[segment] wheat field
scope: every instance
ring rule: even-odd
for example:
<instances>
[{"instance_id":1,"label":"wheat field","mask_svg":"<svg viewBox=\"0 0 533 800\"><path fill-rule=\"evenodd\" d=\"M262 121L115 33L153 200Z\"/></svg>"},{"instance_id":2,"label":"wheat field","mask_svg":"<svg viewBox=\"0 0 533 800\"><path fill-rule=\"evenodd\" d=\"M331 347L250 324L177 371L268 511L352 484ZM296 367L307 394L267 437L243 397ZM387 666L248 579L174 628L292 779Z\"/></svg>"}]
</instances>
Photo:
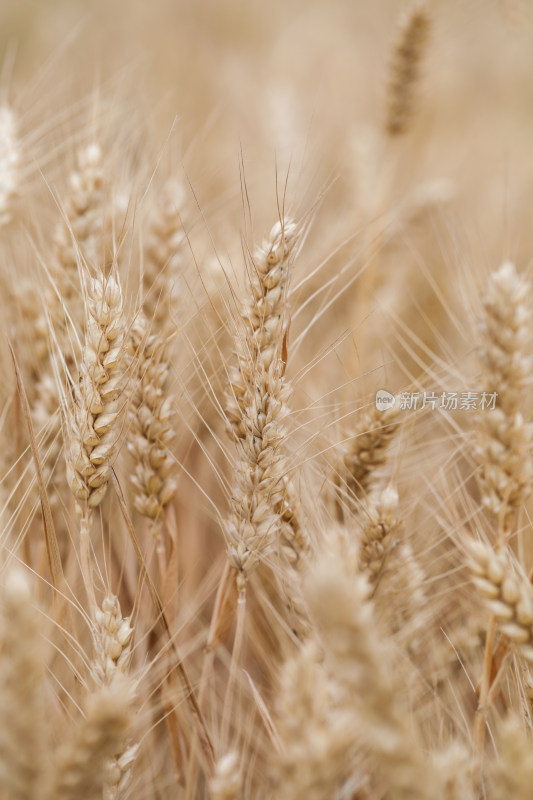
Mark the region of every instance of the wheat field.
<instances>
[{"instance_id":1,"label":"wheat field","mask_svg":"<svg viewBox=\"0 0 533 800\"><path fill-rule=\"evenodd\" d=\"M329 0L178 0L4 1L0 6L0 360L0 799L14 800L530 800L533 777L533 269L530 209L533 199L533 10L528 0Z\"/></svg>"}]
</instances>

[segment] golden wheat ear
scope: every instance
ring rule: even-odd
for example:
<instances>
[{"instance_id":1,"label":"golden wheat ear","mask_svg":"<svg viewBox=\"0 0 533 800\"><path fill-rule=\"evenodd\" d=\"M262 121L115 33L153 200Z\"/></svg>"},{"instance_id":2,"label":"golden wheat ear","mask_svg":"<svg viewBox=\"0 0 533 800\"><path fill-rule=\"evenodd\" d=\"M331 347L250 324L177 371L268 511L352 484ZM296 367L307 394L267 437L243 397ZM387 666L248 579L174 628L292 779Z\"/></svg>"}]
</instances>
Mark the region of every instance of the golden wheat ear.
<instances>
[{"instance_id":1,"label":"golden wheat ear","mask_svg":"<svg viewBox=\"0 0 533 800\"><path fill-rule=\"evenodd\" d=\"M239 764L239 758L236 752L231 751L219 759L216 764L214 774L210 781L209 787L211 800L238 800L242 795L242 779Z\"/></svg>"},{"instance_id":2,"label":"golden wheat ear","mask_svg":"<svg viewBox=\"0 0 533 800\"><path fill-rule=\"evenodd\" d=\"M17 800L42 797L40 793L42 782L47 770L49 758L45 700L45 664L43 642L41 635L42 619L34 606L29 584L25 573L18 567L9 566L4 574L0 592L0 786L2 795Z\"/></svg>"},{"instance_id":3,"label":"golden wheat ear","mask_svg":"<svg viewBox=\"0 0 533 800\"><path fill-rule=\"evenodd\" d=\"M430 13L426 2L417 2L409 9L401 20L395 44L392 51L385 123L385 131L389 137L398 137L404 135L408 130L414 115L416 91L419 83L422 63L426 52L431 24Z\"/></svg>"},{"instance_id":4,"label":"golden wheat ear","mask_svg":"<svg viewBox=\"0 0 533 800\"><path fill-rule=\"evenodd\" d=\"M235 338L236 365L229 369L230 384L226 404L227 414L237 446L236 488L233 494L231 514L227 526L229 563L244 576L277 550L282 527L289 541L305 546L305 537L297 520L288 495L287 468L283 447L285 428L283 422L288 413L287 400L291 388L285 377L284 339L289 316L287 303L290 269L300 238L298 226L291 219L284 219L273 227L269 236L254 253L250 269L251 297L243 304L241 312L242 328Z\"/></svg>"},{"instance_id":5,"label":"golden wheat ear","mask_svg":"<svg viewBox=\"0 0 533 800\"><path fill-rule=\"evenodd\" d=\"M167 343L161 332L150 334L148 319L141 313L132 326L129 345L132 357L136 359L135 385L129 407L129 426L127 446L135 466L130 479L134 492L134 505L138 512L152 522L152 533L157 537L163 522L164 509L173 499L177 490L177 465L170 449L175 436L173 400L168 388L169 367L166 350Z\"/></svg>"},{"instance_id":6,"label":"golden wheat ear","mask_svg":"<svg viewBox=\"0 0 533 800\"><path fill-rule=\"evenodd\" d=\"M489 771L490 777L490 794L491 800L506 800L511 797L515 800L529 800L533 781L533 753L531 745L531 738L523 721L517 713L510 712L499 724L496 730L496 737L498 753L498 758L491 762Z\"/></svg>"},{"instance_id":7,"label":"golden wheat ear","mask_svg":"<svg viewBox=\"0 0 533 800\"><path fill-rule=\"evenodd\" d=\"M281 800L318 800L327 796L334 797L351 771L350 763L354 748L352 720L339 703L338 687L334 678L328 674L320 648L315 640L311 639L302 646L299 652L284 664L281 673L276 701L276 724L281 742L280 751L273 754L271 768L275 789L275 797Z\"/></svg>"},{"instance_id":8,"label":"golden wheat ear","mask_svg":"<svg viewBox=\"0 0 533 800\"><path fill-rule=\"evenodd\" d=\"M44 796L44 800L78 800L82 797L86 800L102 800L102 795L109 773L109 764L122 749L124 740L128 738L132 724L132 699L129 685L116 680L112 686L104 687L89 697L85 716L78 724L72 738L62 746L54 762L54 771L50 786Z\"/></svg>"},{"instance_id":9,"label":"golden wheat ear","mask_svg":"<svg viewBox=\"0 0 533 800\"><path fill-rule=\"evenodd\" d=\"M9 223L12 217L14 200L19 190L19 172L21 156L21 148L18 133L17 118L14 111L7 105L0 105L0 227Z\"/></svg>"},{"instance_id":10,"label":"golden wheat ear","mask_svg":"<svg viewBox=\"0 0 533 800\"><path fill-rule=\"evenodd\" d=\"M89 280L85 342L80 367L80 384L74 388L74 401L66 410L66 422L67 440L65 444L69 485L80 506L93 509L101 503L106 491L112 462L117 452L120 436L121 421L125 411L125 345L126 325L123 308L122 290L118 277L100 275Z\"/></svg>"},{"instance_id":11,"label":"golden wheat ear","mask_svg":"<svg viewBox=\"0 0 533 800\"><path fill-rule=\"evenodd\" d=\"M499 542L513 533L518 523L520 509L533 488L533 463L530 450L533 439L533 422L524 419L523 410L527 408L526 382L529 378L533 361L531 354L531 285L519 275L511 262L506 262L491 276L483 302L484 313L481 324L481 339L480 356L482 364L483 389L487 406L478 415L476 455L480 464L478 477L483 506L495 523Z\"/></svg>"},{"instance_id":12,"label":"golden wheat ear","mask_svg":"<svg viewBox=\"0 0 533 800\"><path fill-rule=\"evenodd\" d=\"M90 667L96 687L112 687L118 682L124 692L130 691L130 698L133 702L135 687L134 681L129 677L129 666L132 654L133 630L129 618L123 618L118 597L108 593L104 599L100 608L94 609L95 625L94 635L95 647L95 654ZM117 800L122 797L132 779L134 763L136 759L139 746L131 741L130 737L125 737L117 745L112 759L108 759L107 772L104 783L104 800Z\"/></svg>"},{"instance_id":13,"label":"golden wheat ear","mask_svg":"<svg viewBox=\"0 0 533 800\"><path fill-rule=\"evenodd\" d=\"M371 776L371 781L383 782L391 796L429 800L437 796L445 796L445 788L449 781L446 751L427 752L419 728L407 704L401 678L400 661L395 658L393 641L383 637L377 624L369 585L364 575L352 575L340 554L333 549L310 569L305 586L305 595L319 640L324 648L326 665L337 686L341 706L349 715L354 745L363 748L372 754L372 762L379 765L379 772ZM461 762L466 769L468 762L464 749L458 741L455 750L456 766Z\"/></svg>"}]
</instances>

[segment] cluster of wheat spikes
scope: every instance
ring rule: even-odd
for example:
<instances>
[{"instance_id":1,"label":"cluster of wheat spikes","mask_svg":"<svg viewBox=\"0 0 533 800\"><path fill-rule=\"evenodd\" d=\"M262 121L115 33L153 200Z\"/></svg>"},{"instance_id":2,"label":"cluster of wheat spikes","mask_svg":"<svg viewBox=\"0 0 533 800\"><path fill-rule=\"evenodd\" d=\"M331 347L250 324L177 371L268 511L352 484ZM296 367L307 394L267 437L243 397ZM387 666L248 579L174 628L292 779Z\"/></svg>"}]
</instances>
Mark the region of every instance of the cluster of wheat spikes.
<instances>
[{"instance_id":1,"label":"cluster of wheat spikes","mask_svg":"<svg viewBox=\"0 0 533 800\"><path fill-rule=\"evenodd\" d=\"M533 26L525 3L407 3L398 21L396 3L342 4L293 3L278 11L206 0L207 17L194 4L158 2L144 35L161 55L154 68L193 88L178 120L166 125L157 103L138 115L124 74L76 97L59 81L41 89L63 62L89 59L91 36L107 40L99 1L82 34L55 57L35 82L15 75L31 61L23 46L18 61L6 50L0 111L0 359L0 800L528 800L533 786L533 293L529 208L533 193L533 162L530 152L531 110ZM143 28L140 2L119 18L124 44ZM288 66L294 52L307 71L300 79ZM18 35L39 49L20 15ZM223 94L222 110L200 99ZM323 69L330 82L324 95L317 79Z\"/></svg>"}]
</instances>

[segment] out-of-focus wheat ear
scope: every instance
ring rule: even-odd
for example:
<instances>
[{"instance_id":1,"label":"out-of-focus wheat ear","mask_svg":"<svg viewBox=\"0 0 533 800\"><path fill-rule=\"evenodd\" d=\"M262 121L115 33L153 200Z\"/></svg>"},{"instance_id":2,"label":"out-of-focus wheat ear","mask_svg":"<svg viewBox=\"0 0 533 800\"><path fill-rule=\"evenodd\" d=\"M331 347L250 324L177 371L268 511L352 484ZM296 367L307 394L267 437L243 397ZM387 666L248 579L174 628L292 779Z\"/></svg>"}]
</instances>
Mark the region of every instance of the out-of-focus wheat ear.
<instances>
[{"instance_id":1,"label":"out-of-focus wheat ear","mask_svg":"<svg viewBox=\"0 0 533 800\"><path fill-rule=\"evenodd\" d=\"M434 762L423 749L403 701L402 680L397 670L398 663L390 644L381 638L375 619L373 606L369 599L369 587L365 576L348 574L343 559L332 551L327 557L318 560L310 571L305 586L310 611L326 653L326 660L341 689L345 707L352 710L354 722L354 736L358 737L359 745L370 751L380 765L380 778L385 781L391 796L430 799L441 795L443 778Z\"/></svg>"},{"instance_id":2,"label":"out-of-focus wheat ear","mask_svg":"<svg viewBox=\"0 0 533 800\"><path fill-rule=\"evenodd\" d=\"M209 784L210 796L211 800L238 800L242 796L241 779L241 774L238 754L232 751L224 755L216 762L214 774L211 779Z\"/></svg>"},{"instance_id":3,"label":"out-of-focus wheat ear","mask_svg":"<svg viewBox=\"0 0 533 800\"><path fill-rule=\"evenodd\" d=\"M401 532L403 526L398 516L399 499L397 490L392 487L388 487L377 496L371 497L364 507L364 512L362 516L362 528L360 536L359 567L367 576L371 585L375 585L383 573L385 563L391 549L395 543L395 539Z\"/></svg>"},{"instance_id":4,"label":"out-of-focus wheat ear","mask_svg":"<svg viewBox=\"0 0 533 800\"><path fill-rule=\"evenodd\" d=\"M80 265L104 264L106 243L106 193L103 154L99 144L91 143L77 153L76 169L70 174L68 195L54 234L54 244L50 272L54 284L47 292L47 308L55 329L55 334L64 358L71 364L70 340L72 335L71 325L81 332L85 321L85 307ZM69 320L67 324L66 310Z\"/></svg>"},{"instance_id":5,"label":"out-of-focus wheat ear","mask_svg":"<svg viewBox=\"0 0 533 800\"><path fill-rule=\"evenodd\" d=\"M98 263L103 247L103 236L105 213L104 180L102 153L98 145L92 144L78 152L76 169L70 175L69 192L62 208L54 233L52 250L47 265L49 283L45 286L44 297L39 297L42 307L36 316L35 329L36 337L35 346L38 356L42 361L42 372L51 374L50 361L51 347L50 326L53 326L54 336L63 357L72 365L72 357L70 345L72 334L71 326L81 330L84 323L84 302L80 276L80 264L87 263L91 264Z\"/></svg>"},{"instance_id":6,"label":"out-of-focus wheat ear","mask_svg":"<svg viewBox=\"0 0 533 800\"><path fill-rule=\"evenodd\" d=\"M33 603L29 584L23 570L9 566L4 576L0 595L0 794L13 800L39 800L42 796L42 779L47 767L49 756L45 722L45 693L44 677L45 663L41 636L42 622Z\"/></svg>"},{"instance_id":7,"label":"out-of-focus wheat ear","mask_svg":"<svg viewBox=\"0 0 533 800\"><path fill-rule=\"evenodd\" d=\"M21 155L21 150L17 127L18 128L16 116L13 110L7 105L1 105L0 110L0 227L9 223L12 216L13 201L19 190L19 170Z\"/></svg>"},{"instance_id":8,"label":"out-of-focus wheat ear","mask_svg":"<svg viewBox=\"0 0 533 800\"><path fill-rule=\"evenodd\" d=\"M326 671L320 649L311 638L293 658L286 662L282 669L276 704L277 709L276 724L281 742L280 751L272 758L272 770L275 788L274 793L275 800L321 800L325 797L334 797L350 773L350 751L354 751L355 739L352 725L353 721L339 703L339 694L334 677L330 677Z\"/></svg>"},{"instance_id":9,"label":"out-of-focus wheat ear","mask_svg":"<svg viewBox=\"0 0 533 800\"><path fill-rule=\"evenodd\" d=\"M48 268L51 284L45 288L42 308L37 315L35 326L36 339L35 348L40 361L39 376L33 410L34 422L39 429L47 430L42 446L47 452L42 462L50 492L51 506L59 505L58 491L62 491L66 477L58 475L57 464L60 459L61 434L60 393L54 374L53 361L56 350L76 378L76 369L71 351L72 327L82 329L84 322L85 310L83 293L80 280L80 265L85 262L95 263L99 255L103 255L105 208L103 159L100 147L94 143L78 152L77 168L70 176L70 191L55 230L53 248ZM54 471L57 478L58 492L53 479Z\"/></svg>"},{"instance_id":10,"label":"out-of-focus wheat ear","mask_svg":"<svg viewBox=\"0 0 533 800\"><path fill-rule=\"evenodd\" d=\"M52 371L47 369L42 375L38 383L36 397L32 410L32 419L35 430L42 435L40 450L42 457L42 468L50 507L53 513L58 512L63 501L63 490L67 487L64 461L62 457L63 441L61 427L61 390L58 384L58 379L53 375Z\"/></svg>"},{"instance_id":11,"label":"out-of-focus wheat ear","mask_svg":"<svg viewBox=\"0 0 533 800\"><path fill-rule=\"evenodd\" d=\"M480 357L483 365L483 390L487 396L496 395L495 407L489 406L479 412L477 431L477 455L480 465L478 476L483 506L496 522L499 541L512 533L517 523L519 511L531 491L533 484L533 465L531 455L531 445L533 441L533 424L523 419L524 397L524 385L532 369L530 320L531 311L527 301L531 296L530 284L517 275L514 264L507 262L491 276L484 302L484 316L482 321Z\"/></svg>"},{"instance_id":12,"label":"out-of-focus wheat ear","mask_svg":"<svg viewBox=\"0 0 533 800\"><path fill-rule=\"evenodd\" d=\"M171 446L175 436L173 400L168 387L169 367L166 354L166 342L161 333L150 335L148 319L141 313L132 326L128 345L131 357L136 359L136 377L129 408L129 428L127 446L135 465L130 479L134 492L134 504L139 513L152 521L155 537L160 531L165 507L171 502L177 491L176 461L171 452Z\"/></svg>"},{"instance_id":13,"label":"out-of-focus wheat ear","mask_svg":"<svg viewBox=\"0 0 533 800\"><path fill-rule=\"evenodd\" d=\"M517 650L529 663L533 663L533 588L526 575L518 571L517 566L513 567L509 553L505 551L495 552L492 547L481 542L475 542L470 545L470 567L473 574L473 580L479 592L486 600L488 608L498 624L499 628L515 646Z\"/></svg>"},{"instance_id":14,"label":"out-of-focus wheat ear","mask_svg":"<svg viewBox=\"0 0 533 800\"><path fill-rule=\"evenodd\" d=\"M181 283L187 245L187 237L184 229L185 197L185 187L180 180L169 180L164 184L161 194L152 211L149 221L144 256L143 289L143 311L150 323L151 329L154 334L162 333L168 326L169 318L176 316L176 308L183 295Z\"/></svg>"},{"instance_id":15,"label":"out-of-focus wheat ear","mask_svg":"<svg viewBox=\"0 0 533 800\"><path fill-rule=\"evenodd\" d=\"M531 740L524 723L516 714L511 713L497 726L496 736L498 760L491 760L489 773L490 777L490 800L529 800L533 783L533 750Z\"/></svg>"},{"instance_id":16,"label":"out-of-focus wheat ear","mask_svg":"<svg viewBox=\"0 0 533 800\"><path fill-rule=\"evenodd\" d=\"M486 599L491 615L487 628L483 666L473 733L474 751L479 760L479 767L474 776L474 789L477 790L481 784L486 726L490 709L490 694L493 681L494 644L497 627L504 633L529 664L533 664L533 589L527 577L513 566L509 549L504 544L497 552L490 546L479 541L470 543L470 565L475 585L482 596ZM525 694L529 695L529 673L523 682Z\"/></svg>"},{"instance_id":17,"label":"out-of-focus wheat ear","mask_svg":"<svg viewBox=\"0 0 533 800\"><path fill-rule=\"evenodd\" d=\"M359 519L361 526L358 567L368 578L377 613L382 620L386 621L390 632L396 633L401 630L403 635L411 636L417 632L412 630L410 623L417 618L421 619L426 602L423 586L425 576L414 554L410 543L405 541L405 530L400 516L398 492L392 485L363 503Z\"/></svg>"},{"instance_id":18,"label":"out-of-focus wheat ear","mask_svg":"<svg viewBox=\"0 0 533 800\"><path fill-rule=\"evenodd\" d=\"M382 411L374 405L359 417L348 440L343 443L340 454L340 462L337 470L336 479L338 490L338 500L340 508L347 506L353 510L357 509L357 504L377 482L380 477L378 471L386 462L388 452L400 425L400 414L398 406Z\"/></svg>"},{"instance_id":19,"label":"out-of-focus wheat ear","mask_svg":"<svg viewBox=\"0 0 533 800\"><path fill-rule=\"evenodd\" d=\"M104 788L109 772L109 765L121 750L124 742L130 734L133 720L131 691L128 684L115 679L111 686L104 687L89 697L85 718L79 722L72 736L61 748L54 763L51 784L45 795L45 800L101 800Z\"/></svg>"},{"instance_id":20,"label":"out-of-focus wheat ear","mask_svg":"<svg viewBox=\"0 0 533 800\"><path fill-rule=\"evenodd\" d=\"M393 47L391 58L385 122L385 130L388 136L397 137L405 134L408 130L414 114L415 99L420 77L422 63L426 52L431 24L431 18L426 2L416 2L401 19L396 41Z\"/></svg>"},{"instance_id":21,"label":"out-of-focus wheat ear","mask_svg":"<svg viewBox=\"0 0 533 800\"><path fill-rule=\"evenodd\" d=\"M69 296L79 285L76 276L80 254L89 263L95 263L102 254L100 250L104 228L105 177L102 149L97 143L92 143L78 151L76 169L71 173L69 181L69 193L65 203L64 214L57 226L54 236L55 253L59 263L64 270L62 288L67 289Z\"/></svg>"}]
</instances>

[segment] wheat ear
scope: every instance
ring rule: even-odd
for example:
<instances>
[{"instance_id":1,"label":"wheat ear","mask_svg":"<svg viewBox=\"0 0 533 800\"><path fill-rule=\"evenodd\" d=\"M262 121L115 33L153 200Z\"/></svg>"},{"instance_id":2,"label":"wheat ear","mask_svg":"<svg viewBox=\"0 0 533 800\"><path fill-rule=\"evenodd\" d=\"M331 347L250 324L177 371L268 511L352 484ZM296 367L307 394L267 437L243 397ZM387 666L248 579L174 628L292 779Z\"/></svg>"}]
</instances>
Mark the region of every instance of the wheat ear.
<instances>
[{"instance_id":1,"label":"wheat ear","mask_svg":"<svg viewBox=\"0 0 533 800\"><path fill-rule=\"evenodd\" d=\"M507 800L511 798L515 800L528 800L531 796L531 787L533 783L533 751L531 745L531 740L524 728L524 724L516 714L509 714L498 726L497 730L498 760L490 766L490 800Z\"/></svg>"},{"instance_id":2,"label":"wheat ear","mask_svg":"<svg viewBox=\"0 0 533 800\"><path fill-rule=\"evenodd\" d=\"M19 189L19 170L21 155L21 148L18 133L17 119L13 110L8 105L1 105L0 110L0 228L11 221L13 201Z\"/></svg>"},{"instance_id":3,"label":"wheat ear","mask_svg":"<svg viewBox=\"0 0 533 800\"><path fill-rule=\"evenodd\" d=\"M104 227L105 176L101 146L96 143L92 143L78 151L76 169L70 174L69 191L64 211L64 215L58 224L54 236L55 253L59 263L63 269L62 288L67 291L70 297L77 284L76 276L79 254L90 263L94 263L98 258Z\"/></svg>"},{"instance_id":4,"label":"wheat ear","mask_svg":"<svg viewBox=\"0 0 533 800\"><path fill-rule=\"evenodd\" d=\"M130 684L130 697L133 698L133 685L128 675L133 635L133 629L128 618L123 618L118 597L109 593L104 599L101 608L95 609L95 656L92 663L92 673L97 687L112 686L118 680L123 681L124 685ZM104 782L104 800L117 800L125 794L132 777L132 768L137 755L138 746L125 739L108 763L108 773Z\"/></svg>"},{"instance_id":5,"label":"wheat ear","mask_svg":"<svg viewBox=\"0 0 533 800\"><path fill-rule=\"evenodd\" d=\"M380 618L386 621L390 631L394 633L401 631L403 635L411 636L410 623L420 617L426 604L426 599L423 588L425 576L409 542L405 542L405 530L399 514L399 501L398 492L392 485L378 494L369 498L363 505L358 520L362 525L359 541L358 567L368 578L377 612Z\"/></svg>"},{"instance_id":6,"label":"wheat ear","mask_svg":"<svg viewBox=\"0 0 533 800\"><path fill-rule=\"evenodd\" d=\"M144 256L143 287L143 311L150 324L151 329L154 334L162 333L168 327L168 320L175 312L174 306L179 300L182 294L179 290L180 275L183 269L185 250L187 239L183 226L183 219L185 204L185 191L182 182L175 180L168 180L164 185L149 220Z\"/></svg>"},{"instance_id":7,"label":"wheat ear","mask_svg":"<svg viewBox=\"0 0 533 800\"><path fill-rule=\"evenodd\" d=\"M134 491L134 504L139 513L152 521L154 535L158 534L165 506L173 499L177 490L176 463L170 449L175 433L173 423L173 399L168 390L169 367L166 358L166 342L161 333L150 335L148 321L142 313L137 318L131 329L129 345L131 355L137 362L136 372L138 379L129 407L129 429L127 447L135 463L135 470L130 478Z\"/></svg>"},{"instance_id":8,"label":"wheat ear","mask_svg":"<svg viewBox=\"0 0 533 800\"><path fill-rule=\"evenodd\" d=\"M85 341L80 366L80 377L78 385L72 387L72 401L65 405L65 450L68 483L75 498L80 519L80 561L86 590L92 607L96 607L90 560L90 530L91 512L101 503L106 492L112 463L118 448L125 405L125 372L124 368L126 328L121 288L118 277L100 275L89 281Z\"/></svg>"},{"instance_id":9,"label":"wheat ear","mask_svg":"<svg viewBox=\"0 0 533 800\"><path fill-rule=\"evenodd\" d=\"M338 688L335 681L327 674L319 648L314 640L308 640L300 650L297 655L285 663L282 670L276 705L278 710L276 722L281 741L280 753L274 757L273 768L275 783L275 796L277 800L321 800L325 797L333 797L349 773L349 754L354 748L354 734L351 718L338 703Z\"/></svg>"},{"instance_id":10,"label":"wheat ear","mask_svg":"<svg viewBox=\"0 0 533 800\"><path fill-rule=\"evenodd\" d=\"M287 402L290 387L285 378L284 346L288 316L286 301L290 266L298 240L298 227L287 219L273 227L269 237L254 254L251 276L252 298L243 306L242 317L245 332L236 338L237 366L230 368L230 392L227 399L228 418L238 443L237 485L232 498L232 513L227 526L230 562L243 576L279 547L279 535L282 529L292 549L303 550L306 546L306 538L287 498L287 467L282 445L285 434L283 422L288 412Z\"/></svg>"},{"instance_id":11,"label":"wheat ear","mask_svg":"<svg viewBox=\"0 0 533 800\"><path fill-rule=\"evenodd\" d=\"M129 686L117 680L112 685L103 688L89 698L85 718L81 720L72 739L63 745L54 764L54 772L50 787L45 796L46 800L102 800L103 789L108 776L109 764L121 750L123 741L128 738L132 723L131 699Z\"/></svg>"},{"instance_id":12,"label":"wheat ear","mask_svg":"<svg viewBox=\"0 0 533 800\"><path fill-rule=\"evenodd\" d=\"M406 133L413 118L415 94L420 77L421 65L426 51L428 38L430 30L430 16L425 2L418 2L412 6L401 20L396 42L392 52L385 124L385 130L388 136L397 137Z\"/></svg>"},{"instance_id":13,"label":"wheat ear","mask_svg":"<svg viewBox=\"0 0 533 800\"><path fill-rule=\"evenodd\" d=\"M77 168L70 176L70 192L54 235L54 245L49 267L52 284L45 289L45 307L36 320L36 351L41 364L35 402L32 412L36 428L45 431L43 469L49 492L49 500L53 509L59 505L64 478L54 481L54 473L61 460L61 397L53 366L53 351L56 350L71 370L75 370L70 345L72 333L69 326L82 327L84 317L79 268L81 263L95 260L102 240L104 221L104 178L101 148L93 144L79 151L77 158Z\"/></svg>"},{"instance_id":14,"label":"wheat ear","mask_svg":"<svg viewBox=\"0 0 533 800\"><path fill-rule=\"evenodd\" d=\"M533 425L525 423L519 409L526 377L532 363L528 351L528 322L531 314L525 302L530 286L517 275L513 264L506 262L491 277L484 301L484 316L481 327L482 345L480 352L486 384L485 392L497 394L496 407L480 412L477 429L477 455L480 465L478 476L483 506L495 522L495 537L498 553L485 553L495 566L506 559L505 549L507 541L517 526L520 508L531 489L533 471L529 450L533 435ZM474 747L480 756L483 752L491 677L494 637L498 617L493 613L487 628L484 662L474 729Z\"/></svg>"},{"instance_id":15,"label":"wheat ear","mask_svg":"<svg viewBox=\"0 0 533 800\"><path fill-rule=\"evenodd\" d=\"M360 416L347 442L343 444L340 455L340 463L336 479L339 489L339 496L347 501L349 507L353 509L357 507L357 503L377 482L379 469L385 464L389 450L400 423L398 406L382 411L378 410L374 404Z\"/></svg>"},{"instance_id":16,"label":"wheat ear","mask_svg":"<svg viewBox=\"0 0 533 800\"><path fill-rule=\"evenodd\" d=\"M401 531L402 526L398 516L398 509L399 503L398 492L392 487L388 487L376 497L371 497L364 507L363 522L360 539L359 560L360 569L366 573L371 584L376 584L383 572L386 560L391 550L395 545L395 539Z\"/></svg>"},{"instance_id":17,"label":"wheat ear","mask_svg":"<svg viewBox=\"0 0 533 800\"><path fill-rule=\"evenodd\" d=\"M91 264L97 263L104 230L104 177L102 151L98 144L92 143L78 152L76 167L69 177L69 191L62 214L58 222L54 233L52 254L49 267L50 277L53 283L45 292L46 313L41 314L36 323L38 351L42 359L48 360L50 349L50 320L54 328L54 334L64 357L70 360L69 334L65 313L66 309L72 324L82 327L84 318L83 299L80 284L79 261Z\"/></svg>"},{"instance_id":18,"label":"wheat ear","mask_svg":"<svg viewBox=\"0 0 533 800\"><path fill-rule=\"evenodd\" d=\"M290 270L299 239L297 224L288 218L275 224L269 236L254 253L250 270L251 296L242 306L241 316L244 326L244 335L240 334L235 338L235 352L237 363L229 368L230 387L226 402L226 413L236 437L243 439L247 434L242 419L248 404L247 395L249 386L253 386L255 381L255 369L260 366L267 372L274 361L279 360L282 343L288 321L287 301Z\"/></svg>"},{"instance_id":19,"label":"wheat ear","mask_svg":"<svg viewBox=\"0 0 533 800\"><path fill-rule=\"evenodd\" d=\"M68 437L66 445L67 475L70 487L78 503L92 509L99 505L106 492L112 461L116 454L119 440L121 417L124 411L123 393L124 389L125 322L121 287L117 276L106 278L101 275L90 280L87 301L87 313L85 343L80 368L80 383L74 387L74 403L67 409L66 426Z\"/></svg>"},{"instance_id":20,"label":"wheat ear","mask_svg":"<svg viewBox=\"0 0 533 800\"><path fill-rule=\"evenodd\" d=\"M210 794L211 800L238 800L242 796L240 767L237 753L231 751L219 759L215 766L215 771L209 783Z\"/></svg>"},{"instance_id":21,"label":"wheat ear","mask_svg":"<svg viewBox=\"0 0 533 800\"><path fill-rule=\"evenodd\" d=\"M11 800L36 800L41 797L41 782L47 763L47 744L44 721L44 662L40 630L42 623L33 605L29 584L21 569L9 567L1 590L0 623L0 780L1 794Z\"/></svg>"},{"instance_id":22,"label":"wheat ear","mask_svg":"<svg viewBox=\"0 0 533 800\"><path fill-rule=\"evenodd\" d=\"M428 759L421 746L416 732L409 723L408 714L401 701L402 694L400 678L388 668L394 661L388 644L380 638L369 596L369 586L364 576L348 574L343 559L333 552L328 557L320 560L311 570L305 585L305 594L329 663L331 673L337 679L345 704L353 713L354 735L365 748L369 748L379 763L381 776L386 780L391 796L404 799L413 798L428 800L440 795L442 777L435 763Z\"/></svg>"},{"instance_id":23,"label":"wheat ear","mask_svg":"<svg viewBox=\"0 0 533 800\"><path fill-rule=\"evenodd\" d=\"M530 373L533 361L530 355L531 342L529 328L531 313L526 301L530 292L530 284L518 276L513 264L507 262L491 276L484 302L484 315L481 327L482 343L480 353L483 369L484 389L487 394L497 393L496 408L480 411L477 435L477 456L480 463L479 480L483 506L496 521L500 540L512 532L516 524L519 510L530 492L533 482L533 468L530 450L533 439L533 425L524 421L521 410L524 404L524 384Z\"/></svg>"},{"instance_id":24,"label":"wheat ear","mask_svg":"<svg viewBox=\"0 0 533 800\"><path fill-rule=\"evenodd\" d=\"M477 589L486 600L489 609L498 623L500 630L515 644L518 651L528 662L533 663L533 589L527 577L513 568L509 554L505 551L495 552L492 547L481 542L474 542L470 548L470 566Z\"/></svg>"}]
</instances>

